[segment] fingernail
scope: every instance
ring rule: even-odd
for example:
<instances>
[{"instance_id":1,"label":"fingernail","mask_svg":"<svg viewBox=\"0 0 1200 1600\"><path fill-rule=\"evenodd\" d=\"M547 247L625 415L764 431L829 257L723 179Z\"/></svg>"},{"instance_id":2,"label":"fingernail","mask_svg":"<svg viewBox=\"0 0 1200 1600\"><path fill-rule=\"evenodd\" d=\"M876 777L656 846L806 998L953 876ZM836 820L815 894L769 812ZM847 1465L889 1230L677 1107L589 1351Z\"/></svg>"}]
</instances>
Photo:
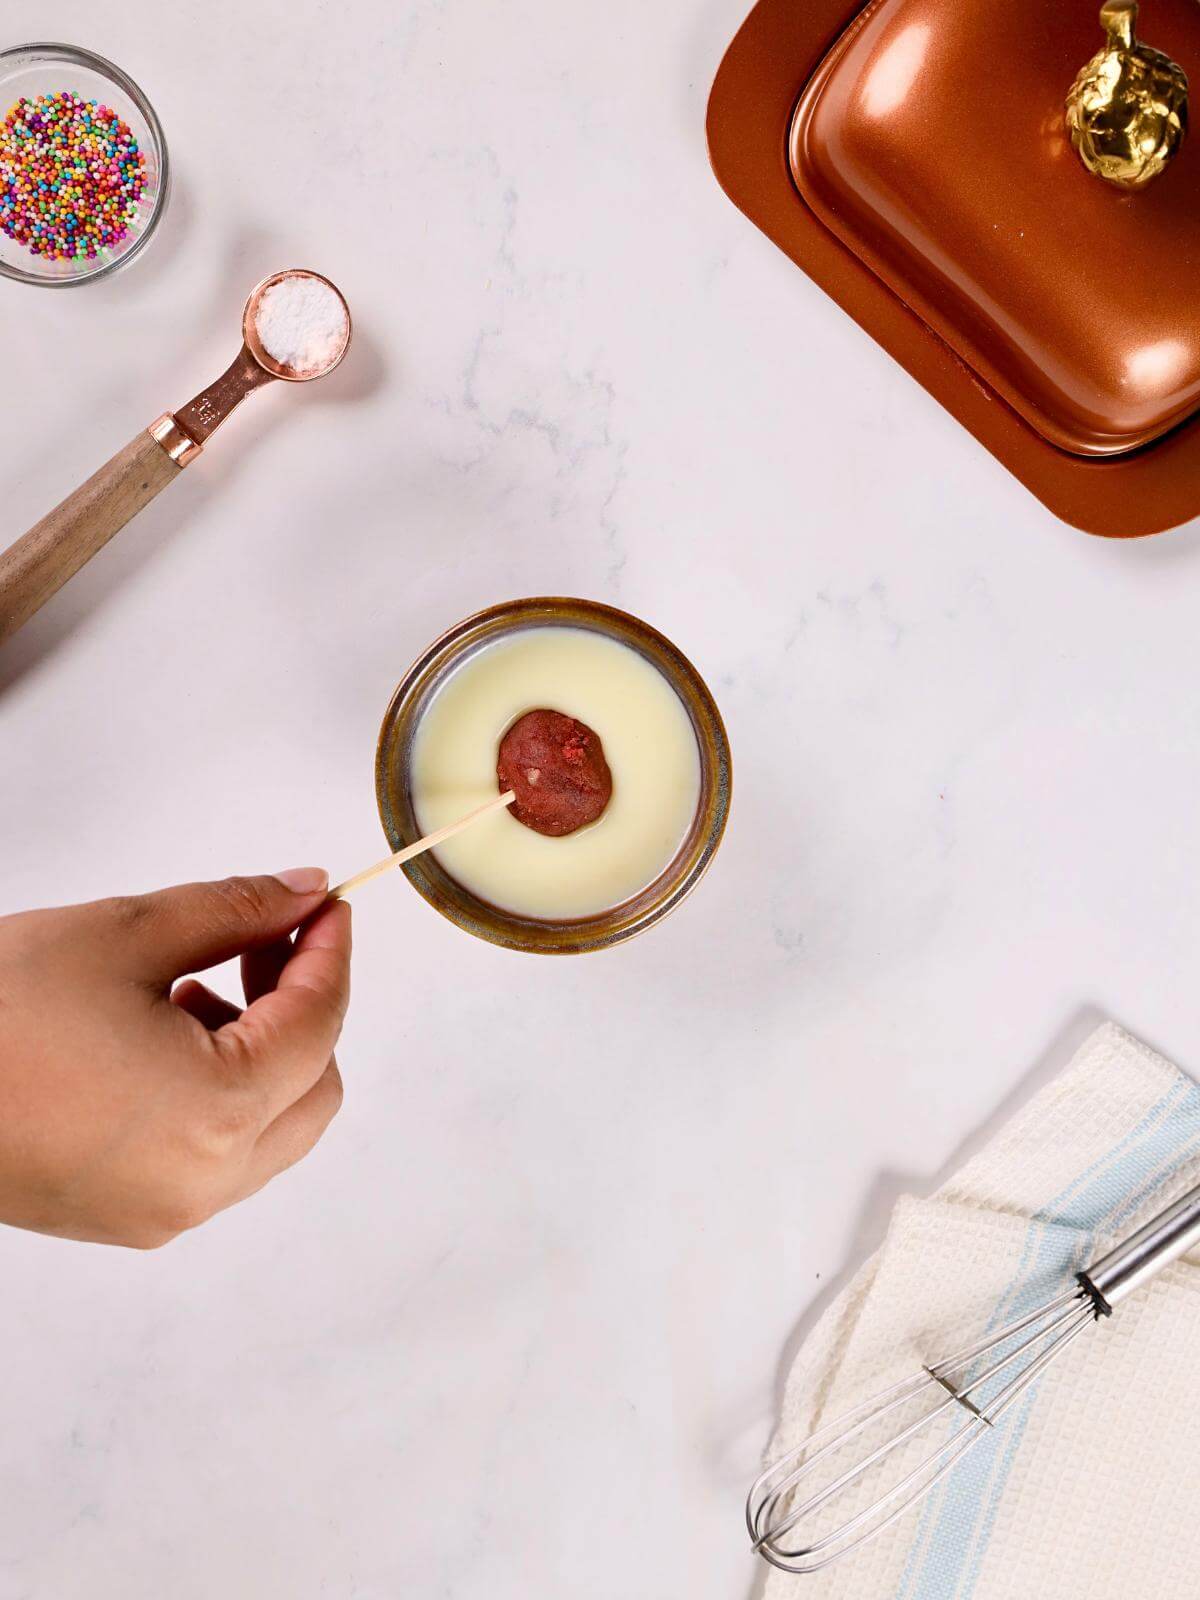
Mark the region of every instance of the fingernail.
<instances>
[{"instance_id":1,"label":"fingernail","mask_svg":"<svg viewBox=\"0 0 1200 1600\"><path fill-rule=\"evenodd\" d=\"M327 890L329 881L327 871L319 868L294 868L274 874L280 882L293 893L300 895L309 895Z\"/></svg>"}]
</instances>

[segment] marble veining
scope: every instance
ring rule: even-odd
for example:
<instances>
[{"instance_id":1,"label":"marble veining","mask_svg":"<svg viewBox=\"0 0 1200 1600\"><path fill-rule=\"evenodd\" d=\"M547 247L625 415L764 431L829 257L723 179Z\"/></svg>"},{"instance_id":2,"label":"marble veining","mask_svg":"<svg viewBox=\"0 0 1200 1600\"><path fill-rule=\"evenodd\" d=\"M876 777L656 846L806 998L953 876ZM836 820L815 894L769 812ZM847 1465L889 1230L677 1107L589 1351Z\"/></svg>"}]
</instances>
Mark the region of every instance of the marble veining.
<instances>
[{"instance_id":1,"label":"marble veining","mask_svg":"<svg viewBox=\"0 0 1200 1600\"><path fill-rule=\"evenodd\" d=\"M357 331L351 358L312 393L263 395L0 656L0 830L5 908L316 861L344 875L381 853L371 774L376 730L394 683L432 636L477 607L526 593L574 593L627 606L671 635L705 673L727 719L736 770L731 829L709 879L662 927L610 955L556 963L504 956L445 925L398 880L370 885L355 907L355 994L343 1046L346 1106L317 1154L251 1202L158 1254L109 1253L0 1231L6 1426L0 1432L0 1600L212 1600L213 1595L462 1600L751 1600L740 1498L766 1441L788 1352L825 1294L879 1237L896 1194L928 1187L996 1108L1045 1078L1102 1009L1193 1070L1200 1064L1193 972L1200 922L1196 877L1195 528L1126 548L1089 540L1055 522L728 204L708 171L702 134L707 86L746 3L477 4L210 0L202 28L185 9L53 0L37 29L109 54L143 83L166 125L179 182L159 240L128 275L62 296L0 285L7 362L21 389L3 428L7 527L22 529L151 419L220 370L249 285L292 261L325 271L347 291Z\"/></svg>"}]
</instances>

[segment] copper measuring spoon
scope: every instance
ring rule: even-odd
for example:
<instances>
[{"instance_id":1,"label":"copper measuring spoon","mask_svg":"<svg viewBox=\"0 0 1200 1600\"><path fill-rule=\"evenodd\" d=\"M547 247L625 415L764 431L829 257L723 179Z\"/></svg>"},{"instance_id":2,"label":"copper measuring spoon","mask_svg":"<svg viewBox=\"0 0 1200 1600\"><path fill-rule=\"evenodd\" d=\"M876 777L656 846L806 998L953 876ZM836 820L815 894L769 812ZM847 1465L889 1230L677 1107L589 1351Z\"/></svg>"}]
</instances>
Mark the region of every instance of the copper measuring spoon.
<instances>
[{"instance_id":1,"label":"copper measuring spoon","mask_svg":"<svg viewBox=\"0 0 1200 1600\"><path fill-rule=\"evenodd\" d=\"M198 455L211 436L245 396L275 380L304 382L324 376L340 363L350 343L351 323L344 297L328 279L306 269L288 269L267 277L249 293L242 319L243 345L231 365L218 379L177 412L162 415L0 555L0 641L14 633L94 555ZM259 337L256 317L265 292L285 279L316 279L334 291L346 312L346 335L340 349L317 368L300 370L282 365L268 354Z\"/></svg>"}]
</instances>

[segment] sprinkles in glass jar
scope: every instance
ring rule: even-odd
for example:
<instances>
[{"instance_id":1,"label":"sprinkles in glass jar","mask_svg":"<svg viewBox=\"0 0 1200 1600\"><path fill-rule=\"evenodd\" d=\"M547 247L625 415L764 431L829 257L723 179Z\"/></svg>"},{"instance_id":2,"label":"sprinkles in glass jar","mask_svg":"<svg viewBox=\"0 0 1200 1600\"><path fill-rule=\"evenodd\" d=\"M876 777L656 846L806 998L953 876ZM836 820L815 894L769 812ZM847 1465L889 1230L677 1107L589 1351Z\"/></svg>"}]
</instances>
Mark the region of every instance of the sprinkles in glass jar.
<instances>
[{"instance_id":1,"label":"sprinkles in glass jar","mask_svg":"<svg viewBox=\"0 0 1200 1600\"><path fill-rule=\"evenodd\" d=\"M0 123L0 230L35 255L51 260L90 260L108 252L127 238L147 182L145 157L129 125L112 108L95 100L86 100L67 90L19 99Z\"/></svg>"}]
</instances>

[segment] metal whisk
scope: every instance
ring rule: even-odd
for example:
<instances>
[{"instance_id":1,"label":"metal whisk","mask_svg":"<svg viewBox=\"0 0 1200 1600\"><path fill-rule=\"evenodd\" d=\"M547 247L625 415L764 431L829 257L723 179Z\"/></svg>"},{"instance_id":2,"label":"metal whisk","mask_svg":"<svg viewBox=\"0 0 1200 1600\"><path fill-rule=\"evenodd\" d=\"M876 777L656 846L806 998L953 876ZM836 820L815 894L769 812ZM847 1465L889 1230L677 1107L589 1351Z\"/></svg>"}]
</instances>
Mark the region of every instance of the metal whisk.
<instances>
[{"instance_id":1,"label":"metal whisk","mask_svg":"<svg viewBox=\"0 0 1200 1600\"><path fill-rule=\"evenodd\" d=\"M754 1550L773 1566L794 1573L815 1573L877 1536L921 1500L994 1425L1071 1341L1200 1241L1200 1189L1199 1185L1075 1277L1074 1286L1031 1313L873 1397L826 1425L766 1469L754 1482L747 1498L746 1519ZM837 1460L853 1441L859 1453L843 1466ZM903 1420L909 1408L919 1410L914 1421ZM885 1431L878 1445L871 1441L882 1424Z\"/></svg>"}]
</instances>

